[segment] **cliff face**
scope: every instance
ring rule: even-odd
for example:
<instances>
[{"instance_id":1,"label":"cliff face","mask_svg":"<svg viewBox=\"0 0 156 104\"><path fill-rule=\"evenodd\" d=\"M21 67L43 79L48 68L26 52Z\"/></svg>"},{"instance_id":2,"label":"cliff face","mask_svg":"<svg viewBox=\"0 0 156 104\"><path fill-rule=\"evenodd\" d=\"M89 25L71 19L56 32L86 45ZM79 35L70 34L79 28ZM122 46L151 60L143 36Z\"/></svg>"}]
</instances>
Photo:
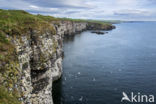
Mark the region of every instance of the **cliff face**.
<instances>
[{"instance_id":1,"label":"cliff face","mask_svg":"<svg viewBox=\"0 0 156 104\"><path fill-rule=\"evenodd\" d=\"M61 74L62 68L61 64L62 60L62 39L60 35L52 34L52 31L47 29L47 31L45 28L44 33L40 34L38 34L38 31L34 30L30 30L29 33L13 40L13 42L15 45L17 51L20 69L22 71L21 74L21 80L20 84L22 94L21 98L23 99L24 104L30 103L37 104L51 104L52 102L51 93L52 81L53 76L58 76L58 78Z\"/></svg>"},{"instance_id":2,"label":"cliff face","mask_svg":"<svg viewBox=\"0 0 156 104\"><path fill-rule=\"evenodd\" d=\"M63 36L61 37L67 36L71 36L75 34L83 31L87 29L87 23L83 22L79 22L65 21L56 22L58 23L57 25L55 22L53 23L56 29L57 34L61 34Z\"/></svg>"},{"instance_id":3,"label":"cliff face","mask_svg":"<svg viewBox=\"0 0 156 104\"><path fill-rule=\"evenodd\" d=\"M34 23L32 21L37 21L32 18L32 20L28 22L26 17L24 24L29 27L24 27L25 32L19 33L18 29L13 27L12 28L11 32L6 31L4 27L3 31L0 30L0 46L4 46L0 48L0 93L3 92L4 87L8 88L8 93L12 94L11 99L14 95L19 101L13 103L14 99L9 101L12 104L53 104L52 95L52 82L60 78L62 73L62 68L63 46L63 38L67 36L74 36L74 34L81 32L85 30L95 29L100 30L98 29L106 30L113 29L115 26L108 25L106 26L101 24L93 23L81 22L65 21L61 21L63 20L49 22L49 23L41 21L40 24L38 22L35 22L37 27L35 28L33 27ZM5 97L4 99L0 99L0 103L2 101L6 101ZM29 26L29 24L32 22L33 26ZM25 14L30 15L22 11L25 16ZM10 43L7 42L6 39L9 40Z\"/></svg>"},{"instance_id":4,"label":"cliff face","mask_svg":"<svg viewBox=\"0 0 156 104\"><path fill-rule=\"evenodd\" d=\"M22 93L21 100L24 104L30 104L28 103L37 104L53 104L52 99L52 92L51 94L52 88L52 81L57 79L61 77L62 72L62 68L63 44L63 37L68 35L69 36L73 35L78 32L80 32L86 29L87 25L87 23L76 23L68 21L63 21L56 24L55 23L51 23L51 24L56 30L56 34L52 34L54 33L50 30L48 29L43 29L44 32L41 34L40 32L39 34L37 30L32 30L30 29L27 33L27 34L20 35L22 36L11 38L13 37L9 37L14 45L16 49L17 55L19 62L19 70L21 70L20 74L21 76L21 80L19 83L20 92Z\"/></svg>"},{"instance_id":5,"label":"cliff face","mask_svg":"<svg viewBox=\"0 0 156 104\"><path fill-rule=\"evenodd\" d=\"M98 23L88 23L87 26L87 30L110 30L115 29L115 26L108 24L102 25L104 24Z\"/></svg>"}]
</instances>

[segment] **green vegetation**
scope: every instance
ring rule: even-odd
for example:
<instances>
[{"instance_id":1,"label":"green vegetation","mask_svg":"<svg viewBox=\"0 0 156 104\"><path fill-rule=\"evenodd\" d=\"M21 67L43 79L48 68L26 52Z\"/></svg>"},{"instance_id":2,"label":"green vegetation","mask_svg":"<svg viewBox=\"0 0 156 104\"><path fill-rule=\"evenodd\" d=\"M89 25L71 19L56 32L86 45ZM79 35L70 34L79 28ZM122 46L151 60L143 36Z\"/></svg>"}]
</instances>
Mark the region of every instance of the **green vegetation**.
<instances>
[{"instance_id":1,"label":"green vegetation","mask_svg":"<svg viewBox=\"0 0 156 104\"><path fill-rule=\"evenodd\" d=\"M119 20L89 20L87 21L96 23L103 24L110 24L108 25L113 24L121 23L121 21Z\"/></svg>"},{"instance_id":2,"label":"green vegetation","mask_svg":"<svg viewBox=\"0 0 156 104\"><path fill-rule=\"evenodd\" d=\"M58 44L57 45L57 41L53 39L53 43L52 50L53 48L53 53L56 53Z\"/></svg>"},{"instance_id":3,"label":"green vegetation","mask_svg":"<svg viewBox=\"0 0 156 104\"><path fill-rule=\"evenodd\" d=\"M0 26L1 30L0 32L2 35L2 31L3 32L9 35L20 35L27 32L27 30L33 29L38 30L41 32L42 32L42 28L45 27L48 29L49 28L54 28L53 27L49 25L47 20L52 20L53 18L52 16L51 18L47 16L46 18L46 16L44 17L40 15L33 15L21 10L0 10ZM55 29L51 29L53 30ZM54 32L55 34L55 31Z\"/></svg>"},{"instance_id":4,"label":"green vegetation","mask_svg":"<svg viewBox=\"0 0 156 104\"><path fill-rule=\"evenodd\" d=\"M106 25L110 25L114 23L119 23L119 21L113 20L107 20L109 21L105 20L107 21L97 20L91 20L79 19L65 18L58 18L59 20L63 20L77 22L85 22L96 23Z\"/></svg>"},{"instance_id":5,"label":"green vegetation","mask_svg":"<svg viewBox=\"0 0 156 104\"><path fill-rule=\"evenodd\" d=\"M58 21L60 19L50 16L45 16L38 14L37 17L41 19L49 22L52 21Z\"/></svg>"},{"instance_id":6,"label":"green vegetation","mask_svg":"<svg viewBox=\"0 0 156 104\"><path fill-rule=\"evenodd\" d=\"M6 88L2 87L0 87L0 104L19 104L21 103L17 100L16 95L14 95L6 90Z\"/></svg>"}]
</instances>

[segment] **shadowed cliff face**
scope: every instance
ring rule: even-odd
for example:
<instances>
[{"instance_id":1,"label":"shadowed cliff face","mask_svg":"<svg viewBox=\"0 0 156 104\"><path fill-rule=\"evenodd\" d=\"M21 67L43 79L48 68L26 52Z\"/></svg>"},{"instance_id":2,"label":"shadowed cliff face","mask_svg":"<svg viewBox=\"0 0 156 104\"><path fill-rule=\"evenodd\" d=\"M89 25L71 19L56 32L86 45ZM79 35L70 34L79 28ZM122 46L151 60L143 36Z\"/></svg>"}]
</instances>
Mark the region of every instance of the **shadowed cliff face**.
<instances>
[{"instance_id":1,"label":"shadowed cliff face","mask_svg":"<svg viewBox=\"0 0 156 104\"><path fill-rule=\"evenodd\" d=\"M8 58L12 61L4 61L6 62L0 60L0 66L8 66L3 68L4 69L9 68L9 70L7 71L3 71L4 75L0 74L1 79L0 81L1 85L14 90L9 90L12 92L16 90L18 90L16 92L18 95L17 99L21 102L19 103L28 104L53 104L52 95L51 90L52 92L52 82L60 78L62 73L62 68L63 46L63 38L69 36L74 36L74 34L81 32L88 29L102 29L106 30L113 29L113 26L109 25L105 26L100 24L95 24L84 22L65 21L59 20L61 21L56 21L46 22L42 23L47 25L42 25L37 28L31 27L33 26L28 26L25 31L18 35L17 36L15 32L13 36L4 32L6 31L0 31L0 33L4 33L4 35L11 45L10 46L10 52L15 52L14 53L10 53L10 56L15 56L15 59ZM13 70L13 76L17 77L13 77L10 81L6 76L10 75L10 74ZM13 84L8 86L3 81L7 80L7 84ZM35 23L39 25L41 24ZM1 54L1 50L3 49L0 49ZM0 58L1 60L1 55Z\"/></svg>"},{"instance_id":2,"label":"shadowed cliff face","mask_svg":"<svg viewBox=\"0 0 156 104\"><path fill-rule=\"evenodd\" d=\"M62 39L61 35L54 34L53 35L51 30L45 29L43 33L42 34L38 34L38 31L34 30L31 30L29 34L21 36L20 39L14 39L13 42L15 45L18 54L19 63L20 65L20 69L22 70L21 87L22 88L21 92L24 93L22 97L24 99L23 101L24 103L43 104L52 104L51 92L52 88L52 83L53 77L59 77L61 76L62 68Z\"/></svg>"}]
</instances>

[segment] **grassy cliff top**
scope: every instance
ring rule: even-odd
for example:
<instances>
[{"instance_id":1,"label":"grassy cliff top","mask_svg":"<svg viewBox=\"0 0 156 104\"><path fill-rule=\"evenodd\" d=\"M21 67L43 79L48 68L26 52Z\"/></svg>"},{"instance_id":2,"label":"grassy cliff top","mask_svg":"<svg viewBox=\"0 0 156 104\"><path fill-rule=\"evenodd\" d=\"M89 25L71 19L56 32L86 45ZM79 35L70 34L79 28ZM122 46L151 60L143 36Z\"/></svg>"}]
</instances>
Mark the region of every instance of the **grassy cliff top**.
<instances>
[{"instance_id":1,"label":"grassy cliff top","mask_svg":"<svg viewBox=\"0 0 156 104\"><path fill-rule=\"evenodd\" d=\"M41 31L43 27L48 28L52 28L52 26L50 26L48 22L55 21L66 21L83 22L88 22L101 24L106 25L112 25L108 22L92 20L73 19L69 18L57 18L50 16L37 15L33 15L25 11L21 10L4 10L0 9L0 42L3 43L8 43L8 41L5 37L5 34L10 35L20 35L24 33L26 33L27 30L31 28L31 29L35 29ZM55 31L54 32L55 34Z\"/></svg>"},{"instance_id":2,"label":"grassy cliff top","mask_svg":"<svg viewBox=\"0 0 156 104\"><path fill-rule=\"evenodd\" d=\"M26 34L27 31L31 29L34 30L38 30L39 32L43 32L44 28L52 30L53 34L55 34L55 29L47 22L57 20L59 19L54 18L54 17L38 15L33 15L29 13L22 10L4 10L0 9L0 61L7 61L12 59L11 55L13 51L13 47L7 38L7 34L8 35L12 36L17 35L15 36L19 35Z\"/></svg>"},{"instance_id":3,"label":"grassy cliff top","mask_svg":"<svg viewBox=\"0 0 156 104\"><path fill-rule=\"evenodd\" d=\"M41 27L41 26L45 27L47 25L48 28L48 24L47 22L51 20L55 20L55 18L53 17L47 16L35 15L29 14L29 13L22 10L0 10L0 27L1 31L0 31L1 33L4 32L9 35L14 35L14 34L18 35L24 33L25 33L26 30L31 28L35 28L37 29Z\"/></svg>"}]
</instances>

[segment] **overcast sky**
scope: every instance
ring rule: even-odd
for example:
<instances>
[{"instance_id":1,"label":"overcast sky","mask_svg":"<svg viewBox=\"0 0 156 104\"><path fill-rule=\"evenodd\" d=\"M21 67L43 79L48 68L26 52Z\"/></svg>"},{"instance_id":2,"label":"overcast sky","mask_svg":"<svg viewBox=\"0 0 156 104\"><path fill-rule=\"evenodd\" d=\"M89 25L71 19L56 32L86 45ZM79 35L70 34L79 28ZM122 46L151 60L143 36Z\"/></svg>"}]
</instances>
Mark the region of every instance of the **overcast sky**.
<instances>
[{"instance_id":1,"label":"overcast sky","mask_svg":"<svg viewBox=\"0 0 156 104\"><path fill-rule=\"evenodd\" d=\"M39 14L50 15L57 17L68 17L72 18L91 19L110 20L148 20L152 21L155 20L156 22L156 0L0 0L0 8L3 9L20 9L25 10L31 13Z\"/></svg>"}]
</instances>

